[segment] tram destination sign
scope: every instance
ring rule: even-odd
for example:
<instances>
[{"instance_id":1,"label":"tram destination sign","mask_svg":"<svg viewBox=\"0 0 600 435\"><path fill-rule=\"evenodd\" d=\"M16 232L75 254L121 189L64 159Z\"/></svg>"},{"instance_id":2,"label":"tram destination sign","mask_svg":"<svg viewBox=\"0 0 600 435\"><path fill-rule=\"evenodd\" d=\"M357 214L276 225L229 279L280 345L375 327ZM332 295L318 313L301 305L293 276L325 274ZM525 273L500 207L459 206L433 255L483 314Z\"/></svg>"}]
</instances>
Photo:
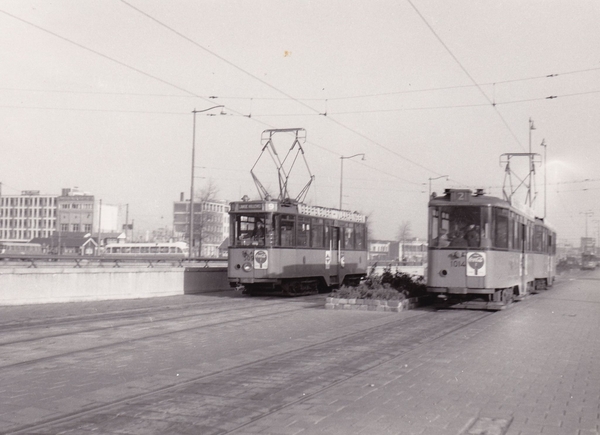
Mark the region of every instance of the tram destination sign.
<instances>
[{"instance_id":1,"label":"tram destination sign","mask_svg":"<svg viewBox=\"0 0 600 435\"><path fill-rule=\"evenodd\" d=\"M242 211L253 211L262 210L263 208L263 203L241 203L237 204L237 210Z\"/></svg>"}]
</instances>

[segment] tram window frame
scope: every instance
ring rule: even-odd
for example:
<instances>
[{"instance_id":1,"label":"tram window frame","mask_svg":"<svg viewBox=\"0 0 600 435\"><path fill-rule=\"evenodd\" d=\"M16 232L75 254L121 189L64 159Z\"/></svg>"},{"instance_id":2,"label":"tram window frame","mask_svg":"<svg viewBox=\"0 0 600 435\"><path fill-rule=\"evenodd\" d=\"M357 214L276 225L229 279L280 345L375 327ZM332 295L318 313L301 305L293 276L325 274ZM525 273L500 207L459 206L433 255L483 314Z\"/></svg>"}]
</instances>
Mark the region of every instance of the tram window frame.
<instances>
[{"instance_id":1,"label":"tram window frame","mask_svg":"<svg viewBox=\"0 0 600 435\"><path fill-rule=\"evenodd\" d=\"M296 215L283 214L279 216L277 230L278 228L278 238L280 247L296 247L296 239L295 235L296 229ZM284 228L288 229L284 232Z\"/></svg>"},{"instance_id":2,"label":"tram window frame","mask_svg":"<svg viewBox=\"0 0 600 435\"><path fill-rule=\"evenodd\" d=\"M310 236L311 220L309 217L301 216L297 216L296 244L296 246L301 247L310 247Z\"/></svg>"},{"instance_id":3,"label":"tram window frame","mask_svg":"<svg viewBox=\"0 0 600 435\"><path fill-rule=\"evenodd\" d=\"M533 252L541 253L544 251L543 248L543 227L539 225L534 225L532 249Z\"/></svg>"},{"instance_id":4,"label":"tram window frame","mask_svg":"<svg viewBox=\"0 0 600 435\"><path fill-rule=\"evenodd\" d=\"M343 230L342 245L342 249L350 250L354 250L354 227L353 223L345 223L339 226Z\"/></svg>"},{"instance_id":5,"label":"tram window frame","mask_svg":"<svg viewBox=\"0 0 600 435\"><path fill-rule=\"evenodd\" d=\"M311 247L316 248L326 248L325 242L324 226L324 220L321 218L311 218Z\"/></svg>"},{"instance_id":6,"label":"tram window frame","mask_svg":"<svg viewBox=\"0 0 600 435\"><path fill-rule=\"evenodd\" d=\"M355 226L355 249L358 250L364 250L366 245L365 243L366 225L367 224L360 223L356 223Z\"/></svg>"},{"instance_id":7,"label":"tram window frame","mask_svg":"<svg viewBox=\"0 0 600 435\"><path fill-rule=\"evenodd\" d=\"M492 243L494 248L506 250L509 249L509 223L510 219L509 210L504 208L498 207L493 207L493 226L493 239Z\"/></svg>"},{"instance_id":8,"label":"tram window frame","mask_svg":"<svg viewBox=\"0 0 600 435\"><path fill-rule=\"evenodd\" d=\"M330 220L324 220L324 239L325 249L329 250L331 249L335 249L332 244L332 233L331 229L333 226L333 222Z\"/></svg>"},{"instance_id":9,"label":"tram window frame","mask_svg":"<svg viewBox=\"0 0 600 435\"><path fill-rule=\"evenodd\" d=\"M512 249L521 252L523 249L523 231L524 225L522 216L515 213L513 213L513 219L514 219L512 231Z\"/></svg>"},{"instance_id":10,"label":"tram window frame","mask_svg":"<svg viewBox=\"0 0 600 435\"><path fill-rule=\"evenodd\" d=\"M233 246L260 246L271 245L273 242L273 225L271 222L270 214L260 213L255 213L249 214L234 214L230 220L230 225L233 235ZM259 222L263 224L262 231L257 227Z\"/></svg>"},{"instance_id":11,"label":"tram window frame","mask_svg":"<svg viewBox=\"0 0 600 435\"><path fill-rule=\"evenodd\" d=\"M445 206L430 207L429 246L435 248L463 249L478 248L482 247L482 239L484 235L482 228L485 230L487 222L487 211L485 207L474 205L462 206L449 205ZM467 240L467 233L473 233L477 236L471 239L471 246Z\"/></svg>"}]
</instances>

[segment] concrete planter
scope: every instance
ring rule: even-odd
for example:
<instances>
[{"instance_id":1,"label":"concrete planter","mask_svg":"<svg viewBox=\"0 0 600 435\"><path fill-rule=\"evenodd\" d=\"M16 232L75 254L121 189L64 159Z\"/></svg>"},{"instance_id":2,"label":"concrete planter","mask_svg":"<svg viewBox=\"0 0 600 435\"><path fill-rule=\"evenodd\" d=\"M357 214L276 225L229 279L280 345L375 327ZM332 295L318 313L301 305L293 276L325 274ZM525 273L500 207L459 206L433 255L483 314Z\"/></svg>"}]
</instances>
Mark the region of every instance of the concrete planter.
<instances>
[{"instance_id":1,"label":"concrete planter","mask_svg":"<svg viewBox=\"0 0 600 435\"><path fill-rule=\"evenodd\" d=\"M431 304L431 296L422 296L424 297L419 297L402 300L382 300L360 299L347 299L343 298L327 297L325 307L326 309L345 310L362 310L388 312L399 312Z\"/></svg>"}]
</instances>

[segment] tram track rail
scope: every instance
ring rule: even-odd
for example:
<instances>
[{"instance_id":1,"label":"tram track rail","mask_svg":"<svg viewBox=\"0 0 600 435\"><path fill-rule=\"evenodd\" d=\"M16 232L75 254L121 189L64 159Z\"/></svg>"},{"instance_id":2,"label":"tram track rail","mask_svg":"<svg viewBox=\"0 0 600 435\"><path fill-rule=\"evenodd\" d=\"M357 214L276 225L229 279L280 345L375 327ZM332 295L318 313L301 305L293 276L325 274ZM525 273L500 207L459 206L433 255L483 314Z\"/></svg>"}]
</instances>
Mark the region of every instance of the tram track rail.
<instances>
[{"instance_id":1,"label":"tram track rail","mask_svg":"<svg viewBox=\"0 0 600 435\"><path fill-rule=\"evenodd\" d=\"M342 349L349 343L354 343L346 353L349 361L354 361L356 352L362 355L361 346L357 345L374 336L379 337L384 343L395 337L384 337L386 331L392 329L400 331L408 330L423 332L421 337L395 351L391 348L385 347L371 354L363 367L347 367L347 374L341 375L329 382L325 382L320 388L315 388L299 397L293 397L276 406L272 406L257 415L238 424L230 424L228 430L219 430L218 433L231 434L242 431L245 427L307 400L368 373L384 364L393 363L428 345L449 335L461 332L494 314L489 312L469 312L463 315L456 311L444 313L440 312L424 311L408 317L399 318L386 323L376 325L369 328L352 331L272 355L167 385L158 388L105 403L86 406L79 410L0 432L18 434L35 432L40 434L53 433L54 427L62 430L88 418L94 421L94 416L108 413L122 415L122 410L143 402L164 401L164 397L182 392L187 388L198 388L203 385L219 385L220 380L248 376L259 367L282 364L285 368L288 360L292 364L313 352L328 349ZM443 318L454 319L458 324L446 328ZM199 394L205 397L223 397L215 392L207 391ZM424 317L438 321L434 327L427 326ZM334 357L328 364L336 365ZM308 379L306 385L311 385L312 379ZM335 368L328 366L328 370ZM303 308L288 311L297 311Z\"/></svg>"},{"instance_id":2,"label":"tram track rail","mask_svg":"<svg viewBox=\"0 0 600 435\"><path fill-rule=\"evenodd\" d=\"M205 314L221 314L238 310L239 307L228 308L215 311L214 308L225 305L231 307L231 301L223 302L199 303L191 305L187 304L181 306L185 306L186 310L191 310L200 305L204 310L187 315L180 315L162 318L154 317L158 313L175 313L177 307L170 306L164 307L138 309L98 314L92 314L65 319L63 318L54 318L24 322L14 322L6 324L0 324L0 334L20 332L42 327L48 328L53 327L61 327L77 325L83 323L112 321L131 318L132 314L144 320L138 322L134 321L117 325L113 325L101 327L84 329L57 334L51 334L29 338L25 340L5 341L0 341L0 348L5 345L38 340L44 338L52 338L80 333L91 332L123 326L134 326L149 323L166 322L171 320L175 317L179 319L193 318ZM276 306L284 303L275 301L267 303L255 305L251 308L259 308ZM305 301L299 301L300 304Z\"/></svg>"},{"instance_id":3,"label":"tram track rail","mask_svg":"<svg viewBox=\"0 0 600 435\"><path fill-rule=\"evenodd\" d=\"M4 369L30 365L53 359L120 346L159 337L164 337L207 328L213 328L230 324L279 316L284 313L288 314L306 309L303 303L301 307L255 315L249 314L246 307L243 317L237 317L223 321L208 322L200 325L174 330L157 334L150 334L131 339L116 341L101 345L87 347L64 353L51 355L35 359L4 365L0 362L0 373ZM203 314L214 315L222 315L240 311L240 307L236 307L217 311L198 312L184 316L179 315L161 319L147 319L138 322L83 329L57 334L43 335L24 339L5 342L0 342L0 349L9 346L35 342L55 338L72 336L111 329L128 328L150 324L155 325L162 322L171 322L175 320L191 319ZM251 306L252 310L270 309L285 303L273 301L275 302ZM112 320L109 317L101 321Z\"/></svg>"}]
</instances>

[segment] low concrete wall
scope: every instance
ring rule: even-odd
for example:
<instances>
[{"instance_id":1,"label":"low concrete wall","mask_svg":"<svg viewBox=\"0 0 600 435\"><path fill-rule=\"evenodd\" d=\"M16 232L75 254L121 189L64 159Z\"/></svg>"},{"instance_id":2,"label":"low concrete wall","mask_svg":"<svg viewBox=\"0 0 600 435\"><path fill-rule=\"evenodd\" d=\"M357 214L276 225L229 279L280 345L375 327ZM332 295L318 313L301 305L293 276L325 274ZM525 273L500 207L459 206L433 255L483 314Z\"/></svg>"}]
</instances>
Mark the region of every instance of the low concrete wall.
<instances>
[{"instance_id":1,"label":"low concrete wall","mask_svg":"<svg viewBox=\"0 0 600 435\"><path fill-rule=\"evenodd\" d=\"M27 269L17 268L0 270L0 305L14 305L84 301L144 298L198 293L228 289L226 268L182 268L178 267L158 268L82 268L47 268Z\"/></svg>"},{"instance_id":2,"label":"low concrete wall","mask_svg":"<svg viewBox=\"0 0 600 435\"><path fill-rule=\"evenodd\" d=\"M222 268L186 268L184 276L184 285L183 289L185 294L192 294L215 291L224 290L230 288L227 276L227 267Z\"/></svg>"}]
</instances>

